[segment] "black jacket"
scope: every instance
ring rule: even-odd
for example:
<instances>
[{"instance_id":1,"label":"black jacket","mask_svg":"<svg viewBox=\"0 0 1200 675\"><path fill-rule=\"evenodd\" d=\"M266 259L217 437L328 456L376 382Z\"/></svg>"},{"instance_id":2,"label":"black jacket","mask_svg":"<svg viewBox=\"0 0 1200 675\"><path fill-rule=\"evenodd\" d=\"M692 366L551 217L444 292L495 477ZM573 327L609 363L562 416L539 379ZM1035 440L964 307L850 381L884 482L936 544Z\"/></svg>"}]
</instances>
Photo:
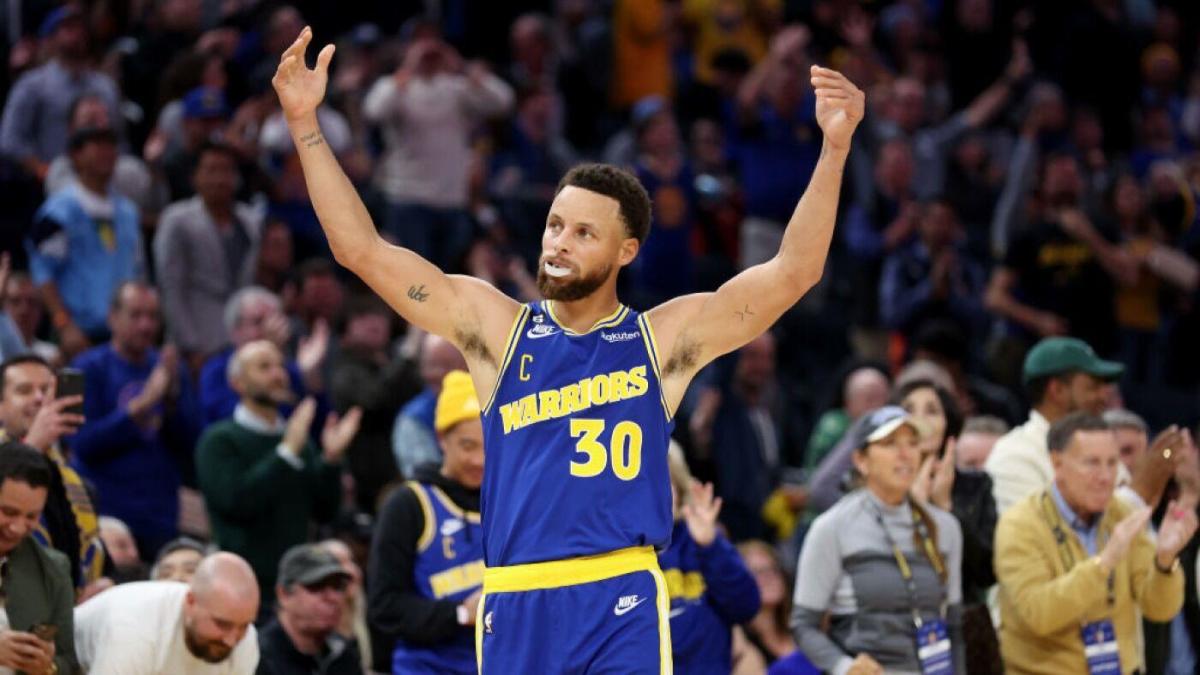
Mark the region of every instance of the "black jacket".
<instances>
[{"instance_id":1,"label":"black jacket","mask_svg":"<svg viewBox=\"0 0 1200 675\"><path fill-rule=\"evenodd\" d=\"M391 493L380 510L372 543L367 579L368 589L368 619L372 635L373 664L390 664L395 643L398 637L417 644L435 644L455 638L463 631L474 630L458 624L456 613L457 601L427 599L417 594L414 573L417 544L424 527L424 516L419 500L408 485ZM456 505L465 510L479 512L479 490L471 490L442 476L439 467L433 464L417 467L413 480L441 488Z\"/></svg>"},{"instance_id":2,"label":"black jacket","mask_svg":"<svg viewBox=\"0 0 1200 675\"><path fill-rule=\"evenodd\" d=\"M363 670L358 653L357 643L334 634L327 640L325 652L319 658L299 652L276 617L258 633L260 659L255 675L362 675Z\"/></svg>"}]
</instances>

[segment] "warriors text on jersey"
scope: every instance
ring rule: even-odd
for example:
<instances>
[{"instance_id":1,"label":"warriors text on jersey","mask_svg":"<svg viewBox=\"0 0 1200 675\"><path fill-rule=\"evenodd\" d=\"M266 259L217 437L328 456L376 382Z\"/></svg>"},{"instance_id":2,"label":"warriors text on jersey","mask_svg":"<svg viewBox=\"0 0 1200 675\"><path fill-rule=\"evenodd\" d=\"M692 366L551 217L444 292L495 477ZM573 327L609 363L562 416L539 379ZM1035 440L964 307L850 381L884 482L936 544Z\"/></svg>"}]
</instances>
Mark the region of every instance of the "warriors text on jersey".
<instances>
[{"instance_id":1,"label":"warriors text on jersey","mask_svg":"<svg viewBox=\"0 0 1200 675\"><path fill-rule=\"evenodd\" d=\"M584 556L638 546L666 546L672 529L671 499L666 454L672 424L660 385L658 352L648 320L623 305L584 333L575 333L556 321L551 301L523 305L514 323L501 364L495 392L483 411L487 463L481 499L486 565L496 567Z\"/></svg>"}]
</instances>

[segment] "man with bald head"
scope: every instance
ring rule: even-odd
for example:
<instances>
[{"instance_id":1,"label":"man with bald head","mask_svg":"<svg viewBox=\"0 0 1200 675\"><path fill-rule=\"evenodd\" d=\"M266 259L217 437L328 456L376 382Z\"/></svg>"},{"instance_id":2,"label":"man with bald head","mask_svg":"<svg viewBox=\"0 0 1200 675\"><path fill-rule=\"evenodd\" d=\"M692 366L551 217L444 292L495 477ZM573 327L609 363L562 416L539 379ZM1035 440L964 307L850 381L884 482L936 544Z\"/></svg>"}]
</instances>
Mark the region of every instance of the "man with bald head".
<instances>
[{"instance_id":1,"label":"man with bald head","mask_svg":"<svg viewBox=\"0 0 1200 675\"><path fill-rule=\"evenodd\" d=\"M198 566L190 584L171 581L140 582L121 585L97 596L75 609L75 648L84 672L132 675L226 675L253 674L259 660L258 640L253 625L259 609L259 587L253 571L244 559L232 553L223 552L208 556Z\"/></svg>"},{"instance_id":2,"label":"man with bald head","mask_svg":"<svg viewBox=\"0 0 1200 675\"><path fill-rule=\"evenodd\" d=\"M426 464L441 464L442 454L437 441L434 426L435 408L444 377L452 370L466 370L466 360L451 342L435 334L428 334L423 338L419 360L419 374L425 385L423 391L408 402L397 415L392 434L392 447L402 476L412 477L417 467Z\"/></svg>"},{"instance_id":3,"label":"man with bald head","mask_svg":"<svg viewBox=\"0 0 1200 675\"><path fill-rule=\"evenodd\" d=\"M287 419L280 413L280 406L293 398L282 353L273 342L263 340L248 342L236 351L228 366L228 382L241 398L232 416L210 426L198 443L196 457L198 480L205 497L214 536L220 548L243 555L254 570L266 594L275 587L278 561L288 549L307 540L310 522L329 522L336 514L341 495L340 488L342 458L360 423L361 411L354 407L341 419L332 414L324 422L320 450L308 435L316 412L313 399L304 399ZM263 595L264 609L271 603L270 595Z\"/></svg>"}]
</instances>

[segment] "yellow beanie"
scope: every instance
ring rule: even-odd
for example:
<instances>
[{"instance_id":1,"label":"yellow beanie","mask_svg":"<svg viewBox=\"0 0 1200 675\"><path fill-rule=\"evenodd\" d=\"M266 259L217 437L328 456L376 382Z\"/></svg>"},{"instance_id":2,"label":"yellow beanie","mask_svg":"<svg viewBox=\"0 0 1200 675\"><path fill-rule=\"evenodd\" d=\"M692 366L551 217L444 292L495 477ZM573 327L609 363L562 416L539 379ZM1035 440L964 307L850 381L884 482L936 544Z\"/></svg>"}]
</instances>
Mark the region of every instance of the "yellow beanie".
<instances>
[{"instance_id":1,"label":"yellow beanie","mask_svg":"<svg viewBox=\"0 0 1200 675\"><path fill-rule=\"evenodd\" d=\"M438 397L435 414L435 430L440 433L465 420L479 417L481 409L471 377L464 371L456 370L448 373L443 380L442 390Z\"/></svg>"}]
</instances>

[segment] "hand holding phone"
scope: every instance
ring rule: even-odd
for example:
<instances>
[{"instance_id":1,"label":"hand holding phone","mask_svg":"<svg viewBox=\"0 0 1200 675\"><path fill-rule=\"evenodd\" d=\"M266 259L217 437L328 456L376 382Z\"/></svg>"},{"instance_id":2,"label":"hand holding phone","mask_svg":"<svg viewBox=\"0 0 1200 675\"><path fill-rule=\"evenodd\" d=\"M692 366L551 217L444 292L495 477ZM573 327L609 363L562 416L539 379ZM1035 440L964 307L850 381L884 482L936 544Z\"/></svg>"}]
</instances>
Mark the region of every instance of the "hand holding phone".
<instances>
[{"instance_id":1,"label":"hand holding phone","mask_svg":"<svg viewBox=\"0 0 1200 675\"><path fill-rule=\"evenodd\" d=\"M68 368L63 368L58 373L56 387L56 398L62 398L68 396L83 396L85 384L84 373L78 369ZM65 408L62 412L78 415L84 415L82 402Z\"/></svg>"}]
</instances>

